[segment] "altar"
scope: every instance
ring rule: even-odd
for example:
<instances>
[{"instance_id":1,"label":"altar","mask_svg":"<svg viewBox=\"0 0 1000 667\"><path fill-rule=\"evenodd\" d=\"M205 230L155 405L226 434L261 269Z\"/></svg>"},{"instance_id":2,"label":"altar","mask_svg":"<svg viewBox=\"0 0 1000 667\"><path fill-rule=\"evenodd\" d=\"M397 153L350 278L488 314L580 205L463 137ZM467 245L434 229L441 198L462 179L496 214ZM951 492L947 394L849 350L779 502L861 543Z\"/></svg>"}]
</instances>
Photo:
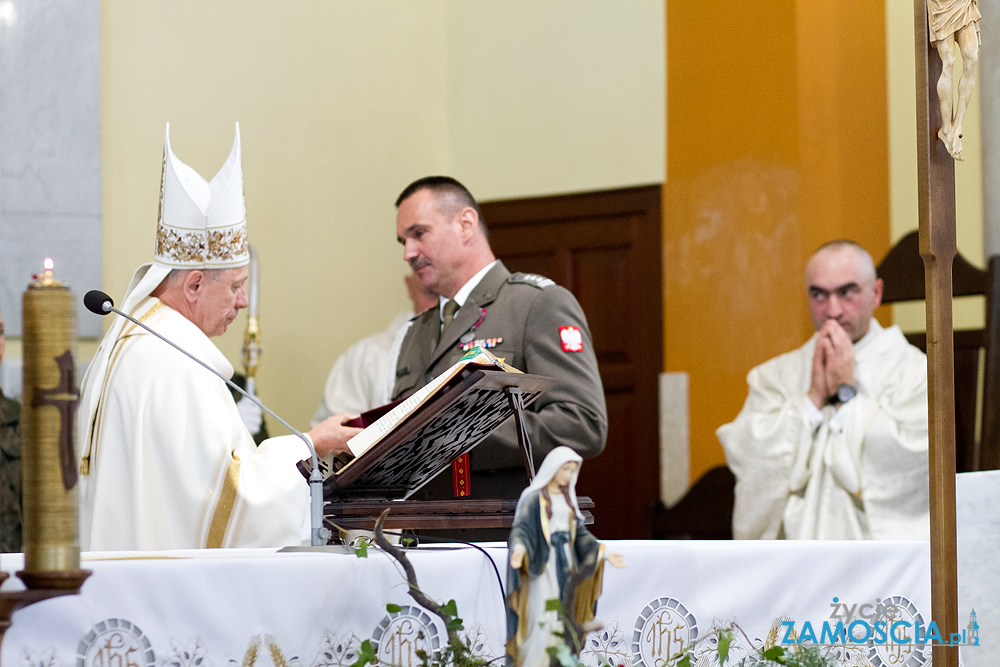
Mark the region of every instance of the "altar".
<instances>
[{"instance_id":1,"label":"altar","mask_svg":"<svg viewBox=\"0 0 1000 667\"><path fill-rule=\"evenodd\" d=\"M16 612L0 647L0 662L4 667L20 665L78 667L319 667L352 665L362 640L369 640L383 664L420 665L415 650L439 648L446 639L443 625L409 598L400 566L385 554L371 547L366 558L325 546L318 551L281 552L271 549L109 553L85 553L82 566L93 571L79 595L47 600ZM683 644L706 634L715 625L738 624L731 654L746 653L748 643L780 642L790 620L798 631L807 620L817 628L852 609L853 619L870 619L878 604L890 604L908 619L930 619L930 570L927 542L745 542L607 541L607 549L625 556L626 569L606 567L604 590L596 613L605 630L590 635L581 658L590 666L605 658L613 665L665 666ZM506 637L501 581L505 584L505 544L486 544L482 549L423 546L409 552L423 591L439 601L454 599L475 652L501 657ZM929 648L851 644L848 658L866 656L872 665L897 664L915 667L929 663ZM0 569L13 575L22 566L22 554L0 555ZM12 575L2 590L22 587Z\"/></svg>"}]
</instances>

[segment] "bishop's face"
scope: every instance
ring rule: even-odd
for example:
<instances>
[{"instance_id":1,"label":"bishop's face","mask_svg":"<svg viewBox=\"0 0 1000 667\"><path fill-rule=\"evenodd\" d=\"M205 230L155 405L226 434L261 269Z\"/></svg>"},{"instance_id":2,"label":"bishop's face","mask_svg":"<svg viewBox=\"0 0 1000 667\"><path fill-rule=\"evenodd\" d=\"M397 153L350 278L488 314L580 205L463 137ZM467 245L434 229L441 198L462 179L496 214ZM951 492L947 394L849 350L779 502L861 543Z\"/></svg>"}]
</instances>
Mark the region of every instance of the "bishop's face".
<instances>
[{"instance_id":1,"label":"bishop's face","mask_svg":"<svg viewBox=\"0 0 1000 667\"><path fill-rule=\"evenodd\" d=\"M239 267L216 272L208 272L202 280L197 301L194 308L193 321L207 336L218 336L224 334L229 324L236 318L239 310L248 306L248 299L245 287L245 283L249 273L249 267Z\"/></svg>"}]
</instances>

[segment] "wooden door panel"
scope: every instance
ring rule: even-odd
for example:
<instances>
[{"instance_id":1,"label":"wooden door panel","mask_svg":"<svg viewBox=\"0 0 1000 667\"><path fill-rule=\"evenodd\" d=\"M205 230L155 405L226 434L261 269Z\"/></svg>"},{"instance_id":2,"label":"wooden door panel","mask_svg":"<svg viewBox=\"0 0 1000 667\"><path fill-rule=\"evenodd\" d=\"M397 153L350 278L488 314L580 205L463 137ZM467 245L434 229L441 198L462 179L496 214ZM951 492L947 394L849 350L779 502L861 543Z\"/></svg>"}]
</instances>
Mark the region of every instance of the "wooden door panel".
<instances>
[{"instance_id":1,"label":"wooden door panel","mask_svg":"<svg viewBox=\"0 0 1000 667\"><path fill-rule=\"evenodd\" d=\"M631 362L630 347L630 333L634 326L631 317L628 278L629 248L625 246L615 246L610 248L590 249L574 252L574 268L576 292L587 317L594 341L599 364Z\"/></svg>"},{"instance_id":2,"label":"wooden door panel","mask_svg":"<svg viewBox=\"0 0 1000 667\"><path fill-rule=\"evenodd\" d=\"M553 256L551 252L539 252L533 251L529 253L507 255L502 258L507 268L512 272L519 272L532 273L551 277L556 268Z\"/></svg>"},{"instance_id":3,"label":"wooden door panel","mask_svg":"<svg viewBox=\"0 0 1000 667\"><path fill-rule=\"evenodd\" d=\"M511 270L543 274L572 291L586 314L593 338L608 407L609 431L605 452L582 467L577 493L594 499L595 534L604 538L645 538L642 517L645 504L659 497L658 424L657 382L662 363L661 186L644 187L517 200L485 202L481 205L494 252Z\"/></svg>"}]
</instances>

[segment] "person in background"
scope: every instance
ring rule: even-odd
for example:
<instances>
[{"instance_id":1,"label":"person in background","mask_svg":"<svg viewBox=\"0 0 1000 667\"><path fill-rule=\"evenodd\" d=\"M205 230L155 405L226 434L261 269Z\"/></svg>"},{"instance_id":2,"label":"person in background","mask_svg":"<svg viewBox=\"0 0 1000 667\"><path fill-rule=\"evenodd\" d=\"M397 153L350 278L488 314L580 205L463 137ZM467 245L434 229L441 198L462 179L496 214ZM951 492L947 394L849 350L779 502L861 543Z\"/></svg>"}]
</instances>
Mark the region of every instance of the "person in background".
<instances>
[{"instance_id":1,"label":"person in background","mask_svg":"<svg viewBox=\"0 0 1000 667\"><path fill-rule=\"evenodd\" d=\"M412 307L412 312L398 313L386 329L365 338L352 345L336 360L328 375L323 398L311 422L314 427L336 413L359 414L388 403L395 375L395 361L404 335L414 314L420 314L438 303L437 295L426 289L415 275L407 274L403 279Z\"/></svg>"},{"instance_id":2,"label":"person in background","mask_svg":"<svg viewBox=\"0 0 1000 667\"><path fill-rule=\"evenodd\" d=\"M19 420L20 416L20 403L5 396L0 387L0 552L5 553L18 552L22 551L21 456L21 446ZM2 312L0 312L0 363L2 363L5 346L5 333Z\"/></svg>"},{"instance_id":3,"label":"person in background","mask_svg":"<svg viewBox=\"0 0 1000 667\"><path fill-rule=\"evenodd\" d=\"M838 240L821 245L805 267L807 300L816 333L805 345L754 368L748 375L749 395L736 420L717 429L729 466L736 478L732 536L737 539L929 539L927 376L925 355L905 339L898 326L883 328L872 315L881 300L882 288L869 253L854 241Z\"/></svg>"}]
</instances>

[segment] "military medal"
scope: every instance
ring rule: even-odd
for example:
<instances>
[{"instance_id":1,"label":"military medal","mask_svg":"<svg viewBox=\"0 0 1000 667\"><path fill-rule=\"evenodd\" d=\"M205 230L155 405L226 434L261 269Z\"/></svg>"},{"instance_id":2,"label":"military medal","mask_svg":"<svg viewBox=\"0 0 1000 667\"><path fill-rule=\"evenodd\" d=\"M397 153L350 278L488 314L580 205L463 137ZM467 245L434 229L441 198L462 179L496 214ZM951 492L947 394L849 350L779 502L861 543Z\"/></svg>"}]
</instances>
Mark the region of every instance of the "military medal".
<instances>
[{"instance_id":1,"label":"military medal","mask_svg":"<svg viewBox=\"0 0 1000 667\"><path fill-rule=\"evenodd\" d=\"M495 348L504 341L502 337L494 337L492 338L476 339L474 340L470 338L468 341L463 343L460 347L463 351L468 351L476 347L487 349Z\"/></svg>"},{"instance_id":2,"label":"military medal","mask_svg":"<svg viewBox=\"0 0 1000 667\"><path fill-rule=\"evenodd\" d=\"M468 345L474 338L476 329L480 326L484 319L486 314L486 308L480 308L480 317L467 332L462 335L459 340L462 345L463 350L467 351L475 345Z\"/></svg>"}]
</instances>

